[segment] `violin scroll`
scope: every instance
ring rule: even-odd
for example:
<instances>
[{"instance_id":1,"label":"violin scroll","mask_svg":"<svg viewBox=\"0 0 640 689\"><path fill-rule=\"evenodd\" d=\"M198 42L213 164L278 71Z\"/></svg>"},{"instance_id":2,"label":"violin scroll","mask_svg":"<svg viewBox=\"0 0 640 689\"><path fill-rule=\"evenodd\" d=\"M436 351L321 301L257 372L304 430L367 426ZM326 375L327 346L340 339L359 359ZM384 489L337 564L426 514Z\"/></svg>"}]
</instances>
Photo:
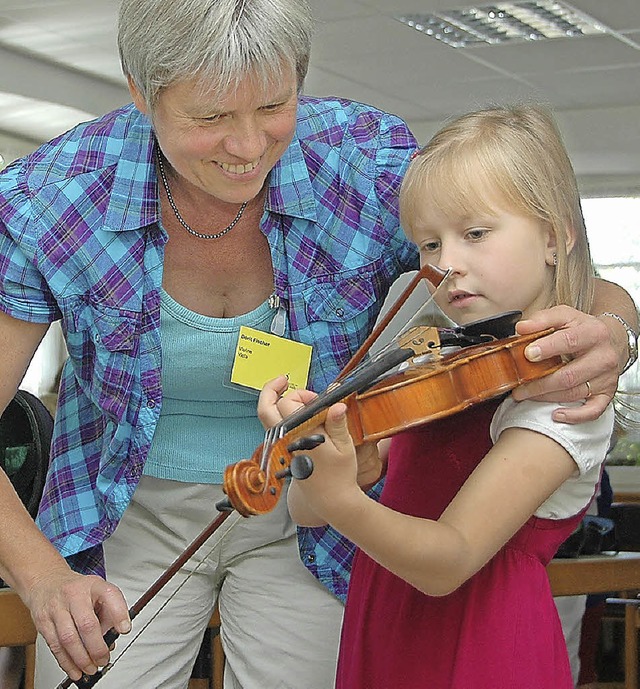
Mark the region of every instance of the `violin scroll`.
<instances>
[{"instance_id":1,"label":"violin scroll","mask_svg":"<svg viewBox=\"0 0 640 689\"><path fill-rule=\"evenodd\" d=\"M247 517L266 513L272 510L278 502L285 478L291 477L301 480L309 477L313 470L313 461L305 454L292 454L301 450L311 450L325 441L324 436L318 434L308 435L306 431L311 426L307 423L282 438L276 441L265 450L264 444L257 449L250 460L242 460L225 468L223 487L228 499L219 504L218 509L234 508L243 516ZM321 424L326 413L314 417L315 426Z\"/></svg>"}]
</instances>

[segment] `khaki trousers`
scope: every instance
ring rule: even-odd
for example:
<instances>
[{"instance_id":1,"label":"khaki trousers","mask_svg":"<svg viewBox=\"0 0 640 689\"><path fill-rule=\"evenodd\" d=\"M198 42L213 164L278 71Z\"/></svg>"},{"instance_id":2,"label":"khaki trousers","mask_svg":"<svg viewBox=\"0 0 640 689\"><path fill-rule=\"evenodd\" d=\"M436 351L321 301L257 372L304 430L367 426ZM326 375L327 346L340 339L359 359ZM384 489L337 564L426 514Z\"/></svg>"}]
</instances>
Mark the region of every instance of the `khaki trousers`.
<instances>
[{"instance_id":1,"label":"khaki trousers","mask_svg":"<svg viewBox=\"0 0 640 689\"><path fill-rule=\"evenodd\" d=\"M333 689L343 605L304 568L298 556L295 528L286 511L286 495L284 490L277 507L269 514L245 519L233 513L176 577L134 618L132 632L120 638L112 655L113 666L96 686L102 689L185 689L207 624L217 599L222 623L221 638L226 657L225 689ZM224 496L219 486L190 484L144 477L114 534L105 543L107 578L121 588L131 606L199 533L217 516L214 504ZM35 689L54 689L64 676L42 639L38 641Z\"/></svg>"}]
</instances>

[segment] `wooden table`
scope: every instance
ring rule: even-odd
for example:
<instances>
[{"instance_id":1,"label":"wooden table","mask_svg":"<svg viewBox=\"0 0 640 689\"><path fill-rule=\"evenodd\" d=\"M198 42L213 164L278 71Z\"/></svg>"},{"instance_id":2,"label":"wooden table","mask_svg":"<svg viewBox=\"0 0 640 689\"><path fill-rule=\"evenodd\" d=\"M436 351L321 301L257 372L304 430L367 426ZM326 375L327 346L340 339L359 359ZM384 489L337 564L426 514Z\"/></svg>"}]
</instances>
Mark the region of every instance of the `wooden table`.
<instances>
[{"instance_id":1,"label":"wooden table","mask_svg":"<svg viewBox=\"0 0 640 689\"><path fill-rule=\"evenodd\" d=\"M559 596L597 593L620 592L623 598L634 595L635 591L640 590L640 552L622 552L615 555L607 556L582 557L573 559L557 559L552 561L547 569L553 593ZM638 630L640 626L640 608L632 605L626 605L625 613L625 689L638 689Z\"/></svg>"},{"instance_id":2,"label":"wooden table","mask_svg":"<svg viewBox=\"0 0 640 689\"><path fill-rule=\"evenodd\" d=\"M607 555L553 560L547 568L553 593L557 596L574 595L640 589L640 553L632 552L622 552L615 555Z\"/></svg>"}]
</instances>

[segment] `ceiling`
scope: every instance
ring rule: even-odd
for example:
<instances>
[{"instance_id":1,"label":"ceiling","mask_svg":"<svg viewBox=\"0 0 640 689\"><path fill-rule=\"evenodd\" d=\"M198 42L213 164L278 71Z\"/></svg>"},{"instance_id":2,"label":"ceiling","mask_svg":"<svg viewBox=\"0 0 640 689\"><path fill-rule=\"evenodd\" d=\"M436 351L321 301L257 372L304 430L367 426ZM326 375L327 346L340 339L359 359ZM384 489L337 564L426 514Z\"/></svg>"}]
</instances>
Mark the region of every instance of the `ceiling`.
<instances>
[{"instance_id":1,"label":"ceiling","mask_svg":"<svg viewBox=\"0 0 640 689\"><path fill-rule=\"evenodd\" d=\"M607 25L611 33L572 39L455 49L395 21L395 15L455 8L468 3L453 0L312 0L318 26L305 91L314 95L338 95L364 101L404 117L423 143L447 117L496 101L539 100L554 108L583 188L640 190L640 0L573 0L572 6ZM118 0L0 0L0 152L7 161L33 149L36 145L83 121L129 101L118 63L115 34Z\"/></svg>"}]
</instances>

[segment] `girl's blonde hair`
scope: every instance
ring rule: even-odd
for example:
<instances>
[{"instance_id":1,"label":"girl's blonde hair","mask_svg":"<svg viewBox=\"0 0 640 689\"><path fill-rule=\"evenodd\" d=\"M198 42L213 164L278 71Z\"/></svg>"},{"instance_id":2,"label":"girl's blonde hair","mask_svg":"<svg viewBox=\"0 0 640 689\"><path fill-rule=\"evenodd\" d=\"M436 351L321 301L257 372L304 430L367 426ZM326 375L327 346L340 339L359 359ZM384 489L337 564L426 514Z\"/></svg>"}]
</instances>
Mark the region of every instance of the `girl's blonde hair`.
<instances>
[{"instance_id":1,"label":"girl's blonde hair","mask_svg":"<svg viewBox=\"0 0 640 689\"><path fill-rule=\"evenodd\" d=\"M402 224L410 237L412 232L412 220L419 217L425 194L442 213L468 214L469 210L484 212L491 210L490 202L499 199L505 203L504 208L548 223L555 234L557 245L557 261L553 305L566 304L588 312L592 304L594 275L575 175L559 131L552 116L544 107L530 105L516 105L490 108L464 115L442 128L413 159L403 181L400 193L400 211ZM567 254L567 240L572 229L575 240L572 250ZM491 191L491 199L484 198L487 190Z\"/></svg>"}]
</instances>

